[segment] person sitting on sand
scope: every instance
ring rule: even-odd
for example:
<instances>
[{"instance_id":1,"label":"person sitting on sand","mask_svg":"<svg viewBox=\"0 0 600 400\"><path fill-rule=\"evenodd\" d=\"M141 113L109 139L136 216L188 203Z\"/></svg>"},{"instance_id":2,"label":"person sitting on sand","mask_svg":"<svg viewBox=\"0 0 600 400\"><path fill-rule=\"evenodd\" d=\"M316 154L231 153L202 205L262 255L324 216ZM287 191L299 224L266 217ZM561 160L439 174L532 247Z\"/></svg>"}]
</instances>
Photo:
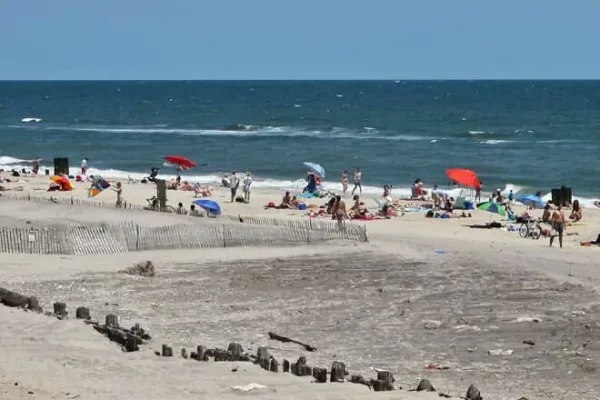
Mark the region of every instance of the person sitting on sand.
<instances>
[{"instance_id":1,"label":"person sitting on sand","mask_svg":"<svg viewBox=\"0 0 600 400\"><path fill-rule=\"evenodd\" d=\"M166 188L169 190L178 190L179 188L179 183L176 179L172 179L168 184L167 182Z\"/></svg>"},{"instance_id":2,"label":"person sitting on sand","mask_svg":"<svg viewBox=\"0 0 600 400\"><path fill-rule=\"evenodd\" d=\"M547 223L551 223L550 218L551 220L552 212L551 205L549 201L545 206L542 218L542 222Z\"/></svg>"},{"instance_id":3,"label":"person sitting on sand","mask_svg":"<svg viewBox=\"0 0 600 400\"><path fill-rule=\"evenodd\" d=\"M181 215L187 215L187 210L184 208L182 202L178 203L178 208L176 210L176 214Z\"/></svg>"},{"instance_id":4,"label":"person sitting on sand","mask_svg":"<svg viewBox=\"0 0 600 400\"><path fill-rule=\"evenodd\" d=\"M204 214L200 211L197 209L196 209L195 205L192 204L190 207L190 210L189 215L195 217L204 217Z\"/></svg>"},{"instance_id":5,"label":"person sitting on sand","mask_svg":"<svg viewBox=\"0 0 600 400\"><path fill-rule=\"evenodd\" d=\"M280 205L275 208L280 209L290 209L294 208L293 204L292 203L292 198L289 191L286 191L282 199L282 201Z\"/></svg>"},{"instance_id":6,"label":"person sitting on sand","mask_svg":"<svg viewBox=\"0 0 600 400\"><path fill-rule=\"evenodd\" d=\"M336 200L335 197L331 197L327 204L326 209L326 214L331 215L333 212L333 208Z\"/></svg>"},{"instance_id":7,"label":"person sitting on sand","mask_svg":"<svg viewBox=\"0 0 600 400\"><path fill-rule=\"evenodd\" d=\"M211 197L212 195L212 188L208 186L202 186L198 183L194 185L194 197L198 198L199 197Z\"/></svg>"},{"instance_id":8,"label":"person sitting on sand","mask_svg":"<svg viewBox=\"0 0 600 400\"><path fill-rule=\"evenodd\" d=\"M180 190L185 191L193 191L194 189L193 185L191 185L188 181L184 181L182 185L181 183Z\"/></svg>"},{"instance_id":9,"label":"person sitting on sand","mask_svg":"<svg viewBox=\"0 0 600 400\"><path fill-rule=\"evenodd\" d=\"M580 205L578 200L574 200L573 204L572 205L572 211L569 217L569 219L573 222L577 222L581 221L582 217L582 209Z\"/></svg>"}]
</instances>

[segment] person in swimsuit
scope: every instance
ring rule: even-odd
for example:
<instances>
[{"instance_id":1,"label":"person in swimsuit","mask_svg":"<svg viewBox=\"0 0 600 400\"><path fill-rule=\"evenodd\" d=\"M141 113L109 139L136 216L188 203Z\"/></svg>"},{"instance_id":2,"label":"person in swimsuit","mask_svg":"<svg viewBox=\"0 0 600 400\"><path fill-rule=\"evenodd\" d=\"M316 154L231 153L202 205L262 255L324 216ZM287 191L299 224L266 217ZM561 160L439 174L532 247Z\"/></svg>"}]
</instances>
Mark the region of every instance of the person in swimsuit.
<instances>
[{"instance_id":1,"label":"person in swimsuit","mask_svg":"<svg viewBox=\"0 0 600 400\"><path fill-rule=\"evenodd\" d=\"M582 210L578 200L574 200L572 207L572 211L569 217L569 219L573 222L579 222L582 218Z\"/></svg>"},{"instance_id":2,"label":"person in swimsuit","mask_svg":"<svg viewBox=\"0 0 600 400\"><path fill-rule=\"evenodd\" d=\"M32 173L35 175L37 175L39 171L40 167L40 163L41 159L39 157L35 157L32 161Z\"/></svg>"},{"instance_id":3,"label":"person in swimsuit","mask_svg":"<svg viewBox=\"0 0 600 400\"><path fill-rule=\"evenodd\" d=\"M122 186L121 182L117 182L115 188L110 188L115 191L117 196L116 202L116 206L117 208L121 208L123 206L122 191Z\"/></svg>"},{"instance_id":4,"label":"person in swimsuit","mask_svg":"<svg viewBox=\"0 0 600 400\"><path fill-rule=\"evenodd\" d=\"M338 225L341 227L345 218L348 219L348 215L345 203L341 198L339 195L334 198L336 199L333 208L333 217L338 221Z\"/></svg>"},{"instance_id":5,"label":"person in swimsuit","mask_svg":"<svg viewBox=\"0 0 600 400\"><path fill-rule=\"evenodd\" d=\"M565 218L564 213L560 204L553 213L551 218L552 226L559 238L559 242L561 249L563 246L563 235L565 228ZM552 246L554 239L556 235L550 235L550 247Z\"/></svg>"},{"instance_id":6,"label":"person in swimsuit","mask_svg":"<svg viewBox=\"0 0 600 400\"><path fill-rule=\"evenodd\" d=\"M348 189L348 171L346 170L344 170L342 176L342 181L341 179L343 190L344 197Z\"/></svg>"},{"instance_id":7,"label":"person in swimsuit","mask_svg":"<svg viewBox=\"0 0 600 400\"><path fill-rule=\"evenodd\" d=\"M352 191L352 194L353 196L357 188L359 189L359 193L362 194L362 188L361 181L362 173L360 168L357 168L354 174L354 187Z\"/></svg>"},{"instance_id":8,"label":"person in swimsuit","mask_svg":"<svg viewBox=\"0 0 600 400\"><path fill-rule=\"evenodd\" d=\"M475 201L477 202L481 202L481 194L483 186L483 182L480 181L478 186L477 186L475 190L476 190L475 195Z\"/></svg>"}]
</instances>

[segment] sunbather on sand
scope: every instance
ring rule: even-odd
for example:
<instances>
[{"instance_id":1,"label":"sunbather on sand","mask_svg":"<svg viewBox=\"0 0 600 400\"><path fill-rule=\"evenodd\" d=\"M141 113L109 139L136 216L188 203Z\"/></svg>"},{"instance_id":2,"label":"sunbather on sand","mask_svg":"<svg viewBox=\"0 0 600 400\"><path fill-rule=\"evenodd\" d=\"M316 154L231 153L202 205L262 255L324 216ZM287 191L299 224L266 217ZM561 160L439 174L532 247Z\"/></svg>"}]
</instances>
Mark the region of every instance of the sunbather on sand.
<instances>
[{"instance_id":1,"label":"sunbather on sand","mask_svg":"<svg viewBox=\"0 0 600 400\"><path fill-rule=\"evenodd\" d=\"M212 188L208 186L201 186L197 183L194 187L195 198L196 197L211 197L212 195Z\"/></svg>"},{"instance_id":2,"label":"sunbather on sand","mask_svg":"<svg viewBox=\"0 0 600 400\"><path fill-rule=\"evenodd\" d=\"M289 191L286 191L282 199L282 203L275 208L280 209L292 209L296 207L293 204L293 200L291 196Z\"/></svg>"},{"instance_id":3,"label":"sunbather on sand","mask_svg":"<svg viewBox=\"0 0 600 400\"><path fill-rule=\"evenodd\" d=\"M170 190L177 190L179 189L180 181L179 183L176 179L172 179L167 185L167 189Z\"/></svg>"}]
</instances>

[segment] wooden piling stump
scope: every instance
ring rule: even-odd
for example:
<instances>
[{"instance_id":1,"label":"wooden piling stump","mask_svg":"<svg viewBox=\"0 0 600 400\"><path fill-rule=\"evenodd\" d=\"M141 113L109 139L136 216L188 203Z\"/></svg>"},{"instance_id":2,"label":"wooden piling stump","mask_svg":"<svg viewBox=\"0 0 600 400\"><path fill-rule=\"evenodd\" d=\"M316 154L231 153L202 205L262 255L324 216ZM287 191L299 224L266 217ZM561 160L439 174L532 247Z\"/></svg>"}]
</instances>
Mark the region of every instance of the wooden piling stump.
<instances>
[{"instance_id":1,"label":"wooden piling stump","mask_svg":"<svg viewBox=\"0 0 600 400\"><path fill-rule=\"evenodd\" d=\"M393 374L388 371L378 371L377 375L377 379L372 382L374 392L375 391L390 391L394 390L393 384L394 380Z\"/></svg>"},{"instance_id":2,"label":"wooden piling stump","mask_svg":"<svg viewBox=\"0 0 600 400\"><path fill-rule=\"evenodd\" d=\"M290 362L286 359L284 359L283 364L283 372L285 373L289 373L290 371Z\"/></svg>"},{"instance_id":3,"label":"wooden piling stump","mask_svg":"<svg viewBox=\"0 0 600 400\"><path fill-rule=\"evenodd\" d=\"M436 390L428 379L422 379L419 383L416 390L419 391L424 391L435 392Z\"/></svg>"},{"instance_id":4,"label":"wooden piling stump","mask_svg":"<svg viewBox=\"0 0 600 400\"><path fill-rule=\"evenodd\" d=\"M483 399L480 393L480 390L473 384L471 384L468 389L466 395L466 400L481 400Z\"/></svg>"},{"instance_id":5,"label":"wooden piling stump","mask_svg":"<svg viewBox=\"0 0 600 400\"><path fill-rule=\"evenodd\" d=\"M38 312L42 312L43 311L41 307L39 306L39 302L37 298L34 296L33 296L28 299L28 301L27 308L32 311Z\"/></svg>"},{"instance_id":6,"label":"wooden piling stump","mask_svg":"<svg viewBox=\"0 0 600 400\"><path fill-rule=\"evenodd\" d=\"M116 315L112 314L108 314L105 318L105 326L110 327L119 327L118 317Z\"/></svg>"},{"instance_id":7,"label":"wooden piling stump","mask_svg":"<svg viewBox=\"0 0 600 400\"><path fill-rule=\"evenodd\" d=\"M232 361L238 361L243 355L243 349L241 345L237 343L231 342L233 343L229 343L228 350L230 352L231 352Z\"/></svg>"},{"instance_id":8,"label":"wooden piling stump","mask_svg":"<svg viewBox=\"0 0 600 400\"><path fill-rule=\"evenodd\" d=\"M128 352L138 351L139 350L138 341L134 334L128 333L127 333L125 346L124 347L125 351Z\"/></svg>"},{"instance_id":9,"label":"wooden piling stump","mask_svg":"<svg viewBox=\"0 0 600 400\"><path fill-rule=\"evenodd\" d=\"M346 368L344 363L338 361L334 361L332 364L331 368L330 377L330 382L342 382L344 381L344 377L346 374Z\"/></svg>"},{"instance_id":10,"label":"wooden piling stump","mask_svg":"<svg viewBox=\"0 0 600 400\"><path fill-rule=\"evenodd\" d=\"M188 354L186 349L184 348L181 349L181 354L182 358L187 359L188 359Z\"/></svg>"},{"instance_id":11,"label":"wooden piling stump","mask_svg":"<svg viewBox=\"0 0 600 400\"><path fill-rule=\"evenodd\" d=\"M257 351L257 361L261 368L266 369L264 370L269 370L270 364L270 357L268 351L266 347L259 347Z\"/></svg>"},{"instance_id":12,"label":"wooden piling stump","mask_svg":"<svg viewBox=\"0 0 600 400\"><path fill-rule=\"evenodd\" d=\"M66 305L66 304L61 302L57 302L53 304L54 314L56 317L60 318L64 318L67 316Z\"/></svg>"},{"instance_id":13,"label":"wooden piling stump","mask_svg":"<svg viewBox=\"0 0 600 400\"><path fill-rule=\"evenodd\" d=\"M173 356L173 352L171 347L165 344L163 344L162 347L162 356L165 357L171 357Z\"/></svg>"},{"instance_id":14,"label":"wooden piling stump","mask_svg":"<svg viewBox=\"0 0 600 400\"><path fill-rule=\"evenodd\" d=\"M199 361L208 361L208 358L205 353L206 350L204 346L200 345L198 347L197 345L196 360Z\"/></svg>"},{"instance_id":15,"label":"wooden piling stump","mask_svg":"<svg viewBox=\"0 0 600 400\"><path fill-rule=\"evenodd\" d=\"M90 320L91 318L89 309L85 307L78 307L76 310L76 318L79 319Z\"/></svg>"},{"instance_id":16,"label":"wooden piling stump","mask_svg":"<svg viewBox=\"0 0 600 400\"><path fill-rule=\"evenodd\" d=\"M279 370L279 363L275 358L271 358L270 367L269 371L277 373Z\"/></svg>"},{"instance_id":17,"label":"wooden piling stump","mask_svg":"<svg viewBox=\"0 0 600 400\"><path fill-rule=\"evenodd\" d=\"M312 367L311 367L307 365L303 365L299 367L299 372L300 372L299 376L312 376L313 374Z\"/></svg>"},{"instance_id":18,"label":"wooden piling stump","mask_svg":"<svg viewBox=\"0 0 600 400\"><path fill-rule=\"evenodd\" d=\"M314 368L313 371L313 376L316 380L316 382L321 383L326 383L327 381L327 369L325 368Z\"/></svg>"}]
</instances>

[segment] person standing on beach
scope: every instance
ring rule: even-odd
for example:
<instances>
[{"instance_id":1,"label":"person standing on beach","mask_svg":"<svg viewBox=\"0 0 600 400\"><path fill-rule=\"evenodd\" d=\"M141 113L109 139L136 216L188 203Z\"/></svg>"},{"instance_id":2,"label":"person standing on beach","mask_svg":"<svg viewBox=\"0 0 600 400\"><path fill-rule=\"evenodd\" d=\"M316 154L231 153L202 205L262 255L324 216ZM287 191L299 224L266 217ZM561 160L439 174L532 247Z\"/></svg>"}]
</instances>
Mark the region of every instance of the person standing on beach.
<instances>
[{"instance_id":1,"label":"person standing on beach","mask_svg":"<svg viewBox=\"0 0 600 400\"><path fill-rule=\"evenodd\" d=\"M237 176L235 171L232 171L231 177L229 179L230 183L231 199L231 203L234 203L235 201L237 190L239 186L240 182L239 178Z\"/></svg>"},{"instance_id":2,"label":"person standing on beach","mask_svg":"<svg viewBox=\"0 0 600 400\"><path fill-rule=\"evenodd\" d=\"M87 176L86 175L88 169L88 165L87 160L86 158L83 158L81 164L81 172L83 176Z\"/></svg>"},{"instance_id":3,"label":"person standing on beach","mask_svg":"<svg viewBox=\"0 0 600 400\"><path fill-rule=\"evenodd\" d=\"M477 202L481 202L481 194L483 186L483 182L480 181L478 186L474 189L476 190L475 195L475 201Z\"/></svg>"},{"instance_id":4,"label":"person standing on beach","mask_svg":"<svg viewBox=\"0 0 600 400\"><path fill-rule=\"evenodd\" d=\"M353 196L357 188L359 189L359 193L362 194L362 184L361 186L362 178L362 173L360 168L357 168L354 174L354 187L352 191L352 194Z\"/></svg>"},{"instance_id":5,"label":"person standing on beach","mask_svg":"<svg viewBox=\"0 0 600 400\"><path fill-rule=\"evenodd\" d=\"M341 179L343 190L343 195L345 196L348 189L348 171L346 170L344 170L342 174L342 179Z\"/></svg>"},{"instance_id":6,"label":"person standing on beach","mask_svg":"<svg viewBox=\"0 0 600 400\"><path fill-rule=\"evenodd\" d=\"M116 192L117 197L116 202L116 206L117 208L121 208L123 206L122 191L122 186L121 182L117 182L116 185L115 189L111 187L112 190Z\"/></svg>"},{"instance_id":7,"label":"person standing on beach","mask_svg":"<svg viewBox=\"0 0 600 400\"><path fill-rule=\"evenodd\" d=\"M252 177L250 172L248 172L243 182L244 199L245 203L249 203L250 200L251 188L253 182Z\"/></svg>"},{"instance_id":8,"label":"person standing on beach","mask_svg":"<svg viewBox=\"0 0 600 400\"><path fill-rule=\"evenodd\" d=\"M558 235L560 248L564 247L563 246L563 235L565 228L565 218L564 213L562 210L562 206L559 204L552 214L551 219L552 228L557 233L550 236L550 247L552 247L553 242L556 235Z\"/></svg>"}]
</instances>

